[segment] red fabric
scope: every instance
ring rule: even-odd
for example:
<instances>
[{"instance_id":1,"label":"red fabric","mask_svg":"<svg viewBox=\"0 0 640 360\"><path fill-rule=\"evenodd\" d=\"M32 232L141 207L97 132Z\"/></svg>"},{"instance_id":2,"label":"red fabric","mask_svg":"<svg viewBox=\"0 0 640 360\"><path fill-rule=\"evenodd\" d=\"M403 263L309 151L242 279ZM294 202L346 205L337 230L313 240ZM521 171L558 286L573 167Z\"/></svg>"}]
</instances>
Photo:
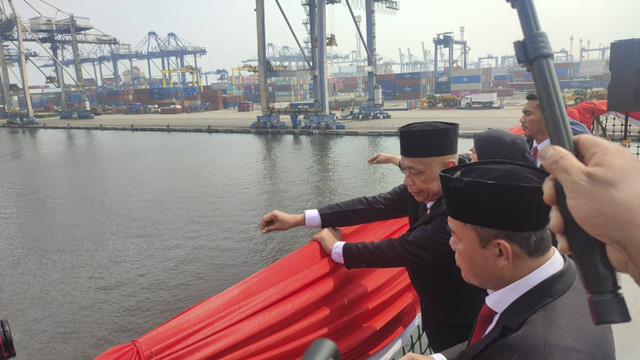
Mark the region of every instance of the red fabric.
<instances>
[{"instance_id":1,"label":"red fabric","mask_svg":"<svg viewBox=\"0 0 640 360\"><path fill-rule=\"evenodd\" d=\"M347 270L326 256L317 242L313 241L296 251L223 292L193 306L172 319L130 343L117 346L98 356L96 360L204 359L299 359L311 343L319 337L326 337L337 343L343 359L364 359L381 349L401 334L419 312L419 300L411 285L404 268ZM404 218L343 228L342 232L344 241L368 241L400 236L408 229L408 220Z\"/></svg>"},{"instance_id":2,"label":"red fabric","mask_svg":"<svg viewBox=\"0 0 640 360\"><path fill-rule=\"evenodd\" d=\"M471 339L469 344L472 344L481 339L487 330L494 318L497 313L492 309L485 303L481 309L480 313L479 313L475 328Z\"/></svg>"},{"instance_id":3,"label":"red fabric","mask_svg":"<svg viewBox=\"0 0 640 360\"><path fill-rule=\"evenodd\" d=\"M538 146L534 146L532 149L531 153L534 160L535 161L537 162L537 156L538 150Z\"/></svg>"},{"instance_id":4,"label":"red fabric","mask_svg":"<svg viewBox=\"0 0 640 360\"><path fill-rule=\"evenodd\" d=\"M586 101L574 106L567 108L567 113L569 117L586 125L589 130L592 131L592 127L595 115L602 115L608 113L607 106L607 100L598 100L596 101Z\"/></svg>"},{"instance_id":5,"label":"red fabric","mask_svg":"<svg viewBox=\"0 0 640 360\"><path fill-rule=\"evenodd\" d=\"M511 133L512 133L519 135L523 135L524 137L524 131L521 126L517 126L507 130Z\"/></svg>"}]
</instances>

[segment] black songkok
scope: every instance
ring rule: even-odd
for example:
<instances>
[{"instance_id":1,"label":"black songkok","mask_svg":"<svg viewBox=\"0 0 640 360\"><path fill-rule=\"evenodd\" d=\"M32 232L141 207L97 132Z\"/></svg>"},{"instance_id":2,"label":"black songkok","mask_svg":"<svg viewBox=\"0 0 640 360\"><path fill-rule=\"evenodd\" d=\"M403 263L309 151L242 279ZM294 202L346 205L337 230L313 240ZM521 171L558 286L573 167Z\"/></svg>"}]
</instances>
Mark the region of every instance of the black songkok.
<instances>
[{"instance_id":1,"label":"black songkok","mask_svg":"<svg viewBox=\"0 0 640 360\"><path fill-rule=\"evenodd\" d=\"M450 216L458 221L483 227L494 229L521 232L529 232L543 229L549 222L549 207L543 201L542 183L547 175L545 171L534 166L507 161L493 160L464 164L445 169L440 172L440 178L447 208Z\"/></svg>"},{"instance_id":2,"label":"black songkok","mask_svg":"<svg viewBox=\"0 0 640 360\"><path fill-rule=\"evenodd\" d=\"M456 154L458 150L458 133L459 125L455 123L443 122L417 122L405 125L399 128L400 150L402 156L410 158L422 158L435 157Z\"/></svg>"}]
</instances>

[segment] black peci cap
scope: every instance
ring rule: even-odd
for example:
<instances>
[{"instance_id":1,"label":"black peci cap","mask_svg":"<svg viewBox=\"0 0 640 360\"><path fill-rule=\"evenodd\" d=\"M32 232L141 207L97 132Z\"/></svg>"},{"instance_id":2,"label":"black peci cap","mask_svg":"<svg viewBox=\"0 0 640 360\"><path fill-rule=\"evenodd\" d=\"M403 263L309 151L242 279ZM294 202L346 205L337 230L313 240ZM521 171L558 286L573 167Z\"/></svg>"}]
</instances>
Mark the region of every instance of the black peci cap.
<instances>
[{"instance_id":1,"label":"black peci cap","mask_svg":"<svg viewBox=\"0 0 640 360\"><path fill-rule=\"evenodd\" d=\"M458 150L458 133L459 125L455 123L443 122L417 122L404 125L398 129L400 141L401 155L410 158L420 158L435 157L456 154Z\"/></svg>"},{"instance_id":2,"label":"black peci cap","mask_svg":"<svg viewBox=\"0 0 640 360\"><path fill-rule=\"evenodd\" d=\"M522 232L541 230L548 224L550 207L543 202L542 184L548 174L543 170L531 165L501 160L493 160L464 164L445 169L440 172L440 178L447 208L450 216L459 221L466 223L493 229Z\"/></svg>"}]
</instances>

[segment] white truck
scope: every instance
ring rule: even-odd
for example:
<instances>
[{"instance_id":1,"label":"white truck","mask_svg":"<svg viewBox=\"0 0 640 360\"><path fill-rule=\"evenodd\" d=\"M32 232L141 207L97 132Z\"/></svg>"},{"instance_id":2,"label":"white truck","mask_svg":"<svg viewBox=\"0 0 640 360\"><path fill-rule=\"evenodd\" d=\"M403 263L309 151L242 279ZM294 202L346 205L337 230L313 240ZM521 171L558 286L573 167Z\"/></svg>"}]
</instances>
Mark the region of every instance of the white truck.
<instances>
[{"instance_id":1,"label":"white truck","mask_svg":"<svg viewBox=\"0 0 640 360\"><path fill-rule=\"evenodd\" d=\"M479 106L483 108L488 108L492 107L494 103L498 100L496 93L481 93L477 94L468 95L462 98L461 103L461 107L470 108L474 106Z\"/></svg>"}]
</instances>

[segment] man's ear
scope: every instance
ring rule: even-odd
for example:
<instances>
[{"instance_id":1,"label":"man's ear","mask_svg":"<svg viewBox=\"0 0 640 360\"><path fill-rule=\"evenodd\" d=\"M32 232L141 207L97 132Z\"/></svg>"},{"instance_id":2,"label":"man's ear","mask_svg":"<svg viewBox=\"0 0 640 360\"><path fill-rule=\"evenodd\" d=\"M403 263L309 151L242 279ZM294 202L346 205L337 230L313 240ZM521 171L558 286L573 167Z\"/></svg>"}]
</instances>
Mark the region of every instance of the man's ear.
<instances>
[{"instance_id":1,"label":"man's ear","mask_svg":"<svg viewBox=\"0 0 640 360\"><path fill-rule=\"evenodd\" d=\"M458 165L457 164L457 163L454 159L448 158L450 159L445 160L443 164L443 167L444 169Z\"/></svg>"},{"instance_id":2,"label":"man's ear","mask_svg":"<svg viewBox=\"0 0 640 360\"><path fill-rule=\"evenodd\" d=\"M514 252L513 245L507 241L502 239L495 239L489 245L493 251L492 255L495 255L495 258L499 267L503 267L508 265L512 263L513 261Z\"/></svg>"}]
</instances>

